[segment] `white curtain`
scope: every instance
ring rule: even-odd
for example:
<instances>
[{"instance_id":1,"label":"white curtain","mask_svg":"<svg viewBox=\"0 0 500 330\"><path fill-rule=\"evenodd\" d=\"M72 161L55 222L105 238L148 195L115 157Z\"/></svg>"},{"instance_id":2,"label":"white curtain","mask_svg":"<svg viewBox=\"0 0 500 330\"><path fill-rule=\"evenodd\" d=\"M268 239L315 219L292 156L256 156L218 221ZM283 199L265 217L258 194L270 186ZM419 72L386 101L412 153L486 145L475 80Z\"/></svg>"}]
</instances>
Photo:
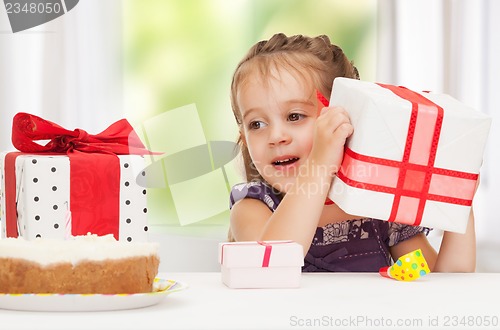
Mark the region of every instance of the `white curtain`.
<instances>
[{"instance_id":1,"label":"white curtain","mask_svg":"<svg viewBox=\"0 0 500 330\"><path fill-rule=\"evenodd\" d=\"M418 90L429 90L449 94L467 104L491 116L493 121L481 171L481 184L474 202L478 248L478 269L500 271L500 266L486 263L490 256L497 259L500 252L500 240L496 228L500 223L500 203L496 200L500 194L500 174L497 169L500 159L500 151L494 145L500 141L500 100L498 91L500 90L500 38L496 35L500 28L500 1L490 0L479 1L451 0L438 1L434 0L380 0L378 4L378 41L377 80Z\"/></svg>"},{"instance_id":2,"label":"white curtain","mask_svg":"<svg viewBox=\"0 0 500 330\"><path fill-rule=\"evenodd\" d=\"M69 129L82 128L91 133L98 133L114 121L123 117L122 73L122 4L120 0L85 0L78 3L73 9L62 16L44 24L18 33L12 33L6 11L0 8L0 150L9 150L13 148L10 142L12 119L17 112L27 112L41 116Z\"/></svg>"}]
</instances>

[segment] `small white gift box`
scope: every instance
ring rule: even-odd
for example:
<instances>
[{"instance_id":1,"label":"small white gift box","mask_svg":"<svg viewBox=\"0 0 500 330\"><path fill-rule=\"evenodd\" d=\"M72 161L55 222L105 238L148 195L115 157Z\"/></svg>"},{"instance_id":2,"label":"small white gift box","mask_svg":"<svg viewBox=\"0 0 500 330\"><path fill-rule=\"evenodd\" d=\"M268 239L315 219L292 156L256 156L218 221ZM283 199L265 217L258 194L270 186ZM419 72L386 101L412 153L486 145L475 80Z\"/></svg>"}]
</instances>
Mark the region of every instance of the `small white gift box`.
<instances>
[{"instance_id":1,"label":"small white gift box","mask_svg":"<svg viewBox=\"0 0 500 330\"><path fill-rule=\"evenodd\" d=\"M427 226L461 233L465 232L491 121L489 117L444 94L418 93L402 87L379 84L344 78L335 78L329 105L344 107L349 114L354 130L346 145L343 162L328 196L347 213L407 224Z\"/></svg>"},{"instance_id":2,"label":"small white gift box","mask_svg":"<svg viewBox=\"0 0 500 330\"><path fill-rule=\"evenodd\" d=\"M244 242L219 243L219 259L221 266L221 270L222 282L230 288L295 288L300 286L301 268L304 263L303 258L303 249L301 245L295 242L289 241L248 241Z\"/></svg>"}]
</instances>

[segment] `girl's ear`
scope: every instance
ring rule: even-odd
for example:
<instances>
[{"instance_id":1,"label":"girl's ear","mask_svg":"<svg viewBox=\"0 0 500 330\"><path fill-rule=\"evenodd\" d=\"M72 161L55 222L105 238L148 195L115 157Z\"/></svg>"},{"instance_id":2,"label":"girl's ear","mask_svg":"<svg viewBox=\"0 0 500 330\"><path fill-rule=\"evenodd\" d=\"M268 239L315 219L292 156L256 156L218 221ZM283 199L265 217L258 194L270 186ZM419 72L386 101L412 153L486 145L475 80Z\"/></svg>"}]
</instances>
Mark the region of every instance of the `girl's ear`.
<instances>
[{"instance_id":1,"label":"girl's ear","mask_svg":"<svg viewBox=\"0 0 500 330\"><path fill-rule=\"evenodd\" d=\"M240 140L242 141L243 145L247 146L246 139L244 133L240 130L239 132L240 136Z\"/></svg>"}]
</instances>

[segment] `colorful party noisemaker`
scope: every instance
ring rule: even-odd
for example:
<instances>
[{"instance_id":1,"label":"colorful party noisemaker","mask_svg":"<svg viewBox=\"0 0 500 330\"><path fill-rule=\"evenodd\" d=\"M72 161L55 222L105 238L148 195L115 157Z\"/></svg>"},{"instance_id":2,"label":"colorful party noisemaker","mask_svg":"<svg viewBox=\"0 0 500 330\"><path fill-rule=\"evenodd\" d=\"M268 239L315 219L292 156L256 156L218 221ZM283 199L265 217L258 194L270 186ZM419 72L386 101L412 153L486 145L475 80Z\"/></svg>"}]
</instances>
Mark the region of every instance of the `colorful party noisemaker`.
<instances>
[{"instance_id":1,"label":"colorful party noisemaker","mask_svg":"<svg viewBox=\"0 0 500 330\"><path fill-rule=\"evenodd\" d=\"M431 272L424 257L421 250L417 249L400 257L395 263L395 264L389 267L382 267L379 271L380 275L384 277L390 278L401 281L412 281L417 279Z\"/></svg>"}]
</instances>

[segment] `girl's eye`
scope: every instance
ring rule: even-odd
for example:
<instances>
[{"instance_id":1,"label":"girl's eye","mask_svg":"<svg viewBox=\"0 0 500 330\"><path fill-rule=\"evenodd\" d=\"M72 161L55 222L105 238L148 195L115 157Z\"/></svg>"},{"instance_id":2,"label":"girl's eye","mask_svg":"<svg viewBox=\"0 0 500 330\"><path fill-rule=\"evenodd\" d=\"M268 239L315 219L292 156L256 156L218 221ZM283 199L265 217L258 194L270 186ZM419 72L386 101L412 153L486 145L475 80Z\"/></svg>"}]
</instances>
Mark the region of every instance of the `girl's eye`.
<instances>
[{"instance_id":1,"label":"girl's eye","mask_svg":"<svg viewBox=\"0 0 500 330\"><path fill-rule=\"evenodd\" d=\"M297 121L305 117L305 115L297 113L292 113L288 116L288 120L291 121Z\"/></svg>"},{"instance_id":2,"label":"girl's eye","mask_svg":"<svg viewBox=\"0 0 500 330\"><path fill-rule=\"evenodd\" d=\"M251 121L248 126L250 130L256 130L264 127L267 125L264 122L260 121Z\"/></svg>"}]
</instances>

